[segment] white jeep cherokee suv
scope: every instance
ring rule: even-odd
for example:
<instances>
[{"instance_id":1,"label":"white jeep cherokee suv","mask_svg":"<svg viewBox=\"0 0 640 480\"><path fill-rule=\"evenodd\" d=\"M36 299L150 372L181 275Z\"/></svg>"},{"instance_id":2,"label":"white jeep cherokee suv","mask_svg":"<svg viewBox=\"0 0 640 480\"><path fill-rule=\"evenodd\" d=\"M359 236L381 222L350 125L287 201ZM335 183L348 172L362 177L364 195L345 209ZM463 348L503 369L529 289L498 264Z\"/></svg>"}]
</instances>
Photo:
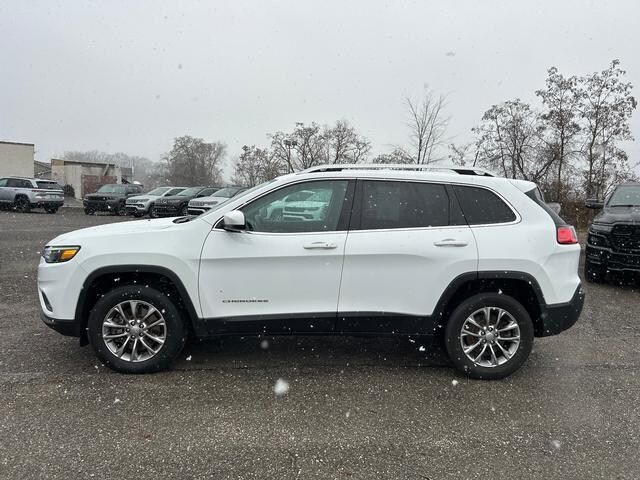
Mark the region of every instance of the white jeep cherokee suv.
<instances>
[{"instance_id":1,"label":"white jeep cherokee suv","mask_svg":"<svg viewBox=\"0 0 640 480\"><path fill-rule=\"evenodd\" d=\"M556 334L575 324L585 300L578 273L580 249L574 230L545 205L534 183L493 177L480 169L426 169L419 166L347 166L331 165L287 175L244 192L200 216L136 221L88 228L58 236L45 247L39 267L38 285L43 321L59 333L80 337L81 346L90 342L99 358L116 371L138 373L166 369L184 347L187 336L307 334L390 334L416 336L443 341L453 364L472 378L503 378L518 369L529 356L534 338ZM288 217L268 215L272 208L297 191L312 192L326 201L321 216Z\"/></svg>"}]
</instances>

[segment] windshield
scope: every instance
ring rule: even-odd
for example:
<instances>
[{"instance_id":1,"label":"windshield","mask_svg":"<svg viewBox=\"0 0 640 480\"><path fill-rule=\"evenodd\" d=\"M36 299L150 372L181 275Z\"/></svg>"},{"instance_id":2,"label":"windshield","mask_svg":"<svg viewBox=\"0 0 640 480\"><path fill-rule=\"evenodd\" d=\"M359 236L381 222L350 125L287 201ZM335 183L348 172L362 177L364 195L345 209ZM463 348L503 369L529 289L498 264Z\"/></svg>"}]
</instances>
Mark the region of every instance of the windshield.
<instances>
[{"instance_id":1,"label":"windshield","mask_svg":"<svg viewBox=\"0 0 640 480\"><path fill-rule=\"evenodd\" d=\"M611 196L608 203L608 207L633 206L640 206L640 185L619 186Z\"/></svg>"},{"instance_id":2,"label":"windshield","mask_svg":"<svg viewBox=\"0 0 640 480\"><path fill-rule=\"evenodd\" d=\"M227 187L229 188L224 188L217 191L215 193L213 196L217 197L230 198L238 192L239 188Z\"/></svg>"},{"instance_id":3,"label":"windshield","mask_svg":"<svg viewBox=\"0 0 640 480\"><path fill-rule=\"evenodd\" d=\"M169 191L166 196L176 195L186 189L183 187L179 187L181 188L174 188Z\"/></svg>"},{"instance_id":4,"label":"windshield","mask_svg":"<svg viewBox=\"0 0 640 480\"><path fill-rule=\"evenodd\" d=\"M38 188L42 189L55 190L62 190L61 186L54 182L36 181Z\"/></svg>"},{"instance_id":5,"label":"windshield","mask_svg":"<svg viewBox=\"0 0 640 480\"><path fill-rule=\"evenodd\" d=\"M228 199L212 208L202 215L207 215L218 210L224 206L232 201L236 201L240 199L244 198L263 187L271 183L276 182L277 178L265 182L254 187L248 189L240 193L236 196Z\"/></svg>"},{"instance_id":6,"label":"windshield","mask_svg":"<svg viewBox=\"0 0 640 480\"><path fill-rule=\"evenodd\" d=\"M123 185L114 185L108 184L110 185L104 185L98 189L97 193L107 193L124 194L126 191L126 187Z\"/></svg>"},{"instance_id":7,"label":"windshield","mask_svg":"<svg viewBox=\"0 0 640 480\"><path fill-rule=\"evenodd\" d=\"M147 193L147 195L150 195L159 196L166 192L171 188L169 187L160 187L155 189L154 189Z\"/></svg>"},{"instance_id":8,"label":"windshield","mask_svg":"<svg viewBox=\"0 0 640 480\"><path fill-rule=\"evenodd\" d=\"M194 196L198 194L203 188L204 187L193 187L185 189L177 195L181 196Z\"/></svg>"}]
</instances>

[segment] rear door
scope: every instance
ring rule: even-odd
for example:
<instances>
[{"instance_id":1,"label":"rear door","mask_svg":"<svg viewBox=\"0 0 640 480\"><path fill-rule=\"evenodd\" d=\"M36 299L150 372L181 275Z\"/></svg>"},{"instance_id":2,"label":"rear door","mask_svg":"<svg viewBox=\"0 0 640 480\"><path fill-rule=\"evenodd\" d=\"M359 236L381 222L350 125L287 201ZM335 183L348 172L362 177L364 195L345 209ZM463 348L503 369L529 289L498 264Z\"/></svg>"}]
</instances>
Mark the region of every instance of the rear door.
<instances>
[{"instance_id":1,"label":"rear door","mask_svg":"<svg viewBox=\"0 0 640 480\"><path fill-rule=\"evenodd\" d=\"M357 182L355 205L345 250L345 256L338 308L338 330L345 332L432 333L433 324L431 315L444 290L458 275L477 271L477 249L473 234L465 222L451 188L443 184L426 182L364 179Z\"/></svg>"}]
</instances>

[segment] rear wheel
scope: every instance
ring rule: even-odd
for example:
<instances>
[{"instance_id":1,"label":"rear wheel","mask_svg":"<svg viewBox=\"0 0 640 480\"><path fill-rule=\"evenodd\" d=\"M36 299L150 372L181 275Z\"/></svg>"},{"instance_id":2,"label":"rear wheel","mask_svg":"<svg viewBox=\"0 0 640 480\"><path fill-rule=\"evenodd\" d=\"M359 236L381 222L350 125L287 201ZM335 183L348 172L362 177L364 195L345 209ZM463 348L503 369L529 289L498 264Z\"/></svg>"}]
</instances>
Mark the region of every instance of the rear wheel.
<instances>
[{"instance_id":1,"label":"rear wheel","mask_svg":"<svg viewBox=\"0 0 640 480\"><path fill-rule=\"evenodd\" d=\"M125 373L147 373L163 370L169 367L185 345L187 332L179 311L169 297L154 288L135 285L126 285L112 290L99 299L90 314L88 322L88 337L98 358L114 370Z\"/></svg>"},{"instance_id":2,"label":"rear wheel","mask_svg":"<svg viewBox=\"0 0 640 480\"><path fill-rule=\"evenodd\" d=\"M584 269L584 276L586 281L592 283L601 283L605 282L606 276L606 268L601 265L595 264L586 259Z\"/></svg>"},{"instance_id":3,"label":"rear wheel","mask_svg":"<svg viewBox=\"0 0 640 480\"><path fill-rule=\"evenodd\" d=\"M31 206L29 201L28 198L24 197L25 196L20 196L15 199L14 205L16 210L22 213L29 213L31 209Z\"/></svg>"},{"instance_id":4,"label":"rear wheel","mask_svg":"<svg viewBox=\"0 0 640 480\"><path fill-rule=\"evenodd\" d=\"M473 296L461 303L452 313L447 325L445 342L448 354L455 367L471 378L486 379L498 379L506 377L519 369L529 356L533 343L534 333L532 321L526 309L512 297L495 293L481 293Z\"/></svg>"},{"instance_id":5,"label":"rear wheel","mask_svg":"<svg viewBox=\"0 0 640 480\"><path fill-rule=\"evenodd\" d=\"M95 213L94 210L93 210L89 208L84 208L84 211L85 215L93 215Z\"/></svg>"}]
</instances>

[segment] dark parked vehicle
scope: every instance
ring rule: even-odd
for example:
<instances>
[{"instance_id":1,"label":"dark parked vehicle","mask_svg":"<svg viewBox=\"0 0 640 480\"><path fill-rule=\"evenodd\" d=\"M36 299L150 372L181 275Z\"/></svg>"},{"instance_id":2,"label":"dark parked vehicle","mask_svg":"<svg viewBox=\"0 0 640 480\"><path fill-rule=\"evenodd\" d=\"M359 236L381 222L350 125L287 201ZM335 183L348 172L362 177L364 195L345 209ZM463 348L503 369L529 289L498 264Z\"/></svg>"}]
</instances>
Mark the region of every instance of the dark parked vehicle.
<instances>
[{"instance_id":1,"label":"dark parked vehicle","mask_svg":"<svg viewBox=\"0 0 640 480\"><path fill-rule=\"evenodd\" d=\"M185 189L176 195L163 197L158 199L151 211L150 216L155 218L158 217L185 216L188 214L188 205L190 200L197 198L213 195L216 191L220 190L220 187L206 186L198 186Z\"/></svg>"},{"instance_id":2,"label":"dark parked vehicle","mask_svg":"<svg viewBox=\"0 0 640 480\"><path fill-rule=\"evenodd\" d=\"M96 193L86 195L83 199L83 203L85 214L90 215L100 211L107 211L116 215L125 214L125 206L127 198L136 195L143 193L143 189L141 185L133 184L107 184L100 187Z\"/></svg>"},{"instance_id":3,"label":"dark parked vehicle","mask_svg":"<svg viewBox=\"0 0 640 480\"><path fill-rule=\"evenodd\" d=\"M586 248L585 269L585 279L592 282L601 282L605 280L607 272L640 272L640 183L627 183L617 186L605 203L596 199L588 199L585 204L586 208L603 209L595 218L589 229Z\"/></svg>"}]
</instances>

